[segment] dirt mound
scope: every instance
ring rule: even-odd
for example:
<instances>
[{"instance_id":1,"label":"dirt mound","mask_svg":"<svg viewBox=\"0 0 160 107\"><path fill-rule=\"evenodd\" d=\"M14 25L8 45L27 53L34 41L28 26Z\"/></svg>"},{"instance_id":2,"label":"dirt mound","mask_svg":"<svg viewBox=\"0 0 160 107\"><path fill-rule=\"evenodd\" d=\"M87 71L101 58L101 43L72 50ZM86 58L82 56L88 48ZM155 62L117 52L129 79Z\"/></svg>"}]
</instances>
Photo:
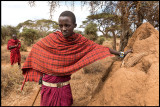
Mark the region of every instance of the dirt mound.
<instances>
[{"instance_id":1,"label":"dirt mound","mask_svg":"<svg viewBox=\"0 0 160 107\"><path fill-rule=\"evenodd\" d=\"M92 99L88 105L89 106L95 105L106 106L158 106L159 104L159 33L152 25L148 23L144 23L137 29L129 40L129 41L125 49L126 50L131 48L133 49L133 53L128 54L123 60L120 64L120 61L115 69L115 64L117 64L117 60L114 64L113 63L112 70L104 84L104 85L101 91Z\"/></svg>"},{"instance_id":2,"label":"dirt mound","mask_svg":"<svg viewBox=\"0 0 160 107\"><path fill-rule=\"evenodd\" d=\"M87 66L84 69L80 69L82 70L75 72L77 73L72 74L71 79L71 86L73 97L73 106L84 106L88 104L93 97L94 97L95 93L99 92L102 85L101 85L105 78L107 77L110 70L110 68L114 60L112 57L108 57L101 60L95 62ZM96 67L98 68L95 68Z\"/></svg>"}]
</instances>

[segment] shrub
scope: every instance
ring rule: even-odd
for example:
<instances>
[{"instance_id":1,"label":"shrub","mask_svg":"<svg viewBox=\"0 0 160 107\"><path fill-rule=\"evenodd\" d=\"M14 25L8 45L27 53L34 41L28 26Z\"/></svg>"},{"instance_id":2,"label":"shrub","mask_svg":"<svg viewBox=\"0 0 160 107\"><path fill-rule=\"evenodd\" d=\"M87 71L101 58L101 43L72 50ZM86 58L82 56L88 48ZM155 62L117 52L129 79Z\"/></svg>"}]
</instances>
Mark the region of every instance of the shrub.
<instances>
[{"instance_id":1,"label":"shrub","mask_svg":"<svg viewBox=\"0 0 160 107\"><path fill-rule=\"evenodd\" d=\"M95 41L97 38L97 36L90 34L86 35L83 36L90 40Z\"/></svg>"},{"instance_id":2,"label":"shrub","mask_svg":"<svg viewBox=\"0 0 160 107\"><path fill-rule=\"evenodd\" d=\"M85 32L84 30L85 35L84 36L89 39L95 41L97 38L98 37L97 34L98 29L97 28L97 24L90 22L92 23L89 23L85 28Z\"/></svg>"},{"instance_id":3,"label":"shrub","mask_svg":"<svg viewBox=\"0 0 160 107\"><path fill-rule=\"evenodd\" d=\"M102 45L105 40L105 37L98 37L98 38L95 42L101 45Z\"/></svg>"},{"instance_id":4,"label":"shrub","mask_svg":"<svg viewBox=\"0 0 160 107\"><path fill-rule=\"evenodd\" d=\"M23 80L23 78L22 74L20 70L18 70L18 64L16 67L15 64L12 68L11 65L5 65L7 66L3 66L1 70L1 88L2 96L4 96L8 94L13 88L13 87L17 85L21 85Z\"/></svg>"},{"instance_id":5,"label":"shrub","mask_svg":"<svg viewBox=\"0 0 160 107\"><path fill-rule=\"evenodd\" d=\"M32 29L30 29L24 28L22 33L20 34L24 39L25 40L24 43L28 46L29 46L34 43L34 40L38 39L38 32L36 30Z\"/></svg>"},{"instance_id":6,"label":"shrub","mask_svg":"<svg viewBox=\"0 0 160 107\"><path fill-rule=\"evenodd\" d=\"M1 45L7 43L5 42L9 42L8 41L11 37L13 34L17 34L19 32L17 28L13 26L7 25L3 25L5 26L1 26L1 32L2 30L1 35Z\"/></svg>"},{"instance_id":7,"label":"shrub","mask_svg":"<svg viewBox=\"0 0 160 107\"><path fill-rule=\"evenodd\" d=\"M21 46L20 51L24 51L27 52L27 46L23 44L21 44Z\"/></svg>"}]
</instances>

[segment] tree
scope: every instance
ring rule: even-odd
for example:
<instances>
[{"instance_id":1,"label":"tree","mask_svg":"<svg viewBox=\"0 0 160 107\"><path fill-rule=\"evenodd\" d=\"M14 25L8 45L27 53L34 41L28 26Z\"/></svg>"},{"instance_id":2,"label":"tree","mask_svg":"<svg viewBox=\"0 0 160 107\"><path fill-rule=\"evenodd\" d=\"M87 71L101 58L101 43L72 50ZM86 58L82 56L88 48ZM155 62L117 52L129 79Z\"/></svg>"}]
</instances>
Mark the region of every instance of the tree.
<instances>
[{"instance_id":1,"label":"tree","mask_svg":"<svg viewBox=\"0 0 160 107\"><path fill-rule=\"evenodd\" d=\"M102 32L103 35L107 37L108 37L107 33L109 32L106 32L106 28L111 26L111 25L115 23L118 24L120 21L118 16L108 13L99 13L101 14L91 15L87 17L88 21L91 21L89 20L93 21L98 24L98 29L101 33Z\"/></svg>"},{"instance_id":2,"label":"tree","mask_svg":"<svg viewBox=\"0 0 160 107\"><path fill-rule=\"evenodd\" d=\"M114 9L112 9L114 6L116 2L114 1L81 1L81 8L86 5L88 5L91 7L89 8L91 13L92 14L98 13L96 12L101 9L101 13L102 12L112 11ZM75 1L49 1L45 1L48 2L49 8L50 6L49 12L50 10L50 16L51 20L56 7L60 7L61 6L60 3L65 2L66 7L67 5L67 3L70 2L72 9L74 10ZM35 6L36 5L36 1L30 1L28 2L31 7Z\"/></svg>"},{"instance_id":3,"label":"tree","mask_svg":"<svg viewBox=\"0 0 160 107\"><path fill-rule=\"evenodd\" d=\"M134 23L135 29L139 27L143 22L145 20L151 23L153 26L158 28L159 30L159 1L81 1L81 7L88 5L90 6L90 11L91 15L94 15L100 13L111 13L118 16L121 16L120 23L121 30L120 43L120 47L119 51L123 51L128 41L128 38L131 36L132 32L130 32L131 27ZM51 19L55 8L58 6L60 6L60 1L48 1L48 2L50 6L50 13ZM32 6L35 5L35 1L31 1L28 3ZM71 5L74 9L74 1L70 2L72 3ZM65 1L65 3L67 2L69 1Z\"/></svg>"},{"instance_id":4,"label":"tree","mask_svg":"<svg viewBox=\"0 0 160 107\"><path fill-rule=\"evenodd\" d=\"M95 42L99 44L100 45L102 45L105 40L106 40L104 36L99 36Z\"/></svg>"},{"instance_id":5,"label":"tree","mask_svg":"<svg viewBox=\"0 0 160 107\"><path fill-rule=\"evenodd\" d=\"M97 24L91 22L85 27L84 34L85 32L85 37L91 40L95 41L97 38L98 37L97 34L98 29L97 28Z\"/></svg>"},{"instance_id":6,"label":"tree","mask_svg":"<svg viewBox=\"0 0 160 107\"><path fill-rule=\"evenodd\" d=\"M84 35L82 31L78 30L74 30L74 32L79 34Z\"/></svg>"},{"instance_id":7,"label":"tree","mask_svg":"<svg viewBox=\"0 0 160 107\"><path fill-rule=\"evenodd\" d=\"M125 47L126 43L127 41L128 43L128 37L127 37L125 32L128 32L131 25L131 23L129 23L129 19L130 11L129 10L131 9L132 5L130 1L120 1L119 3L118 1L117 8L118 9L119 9L121 17L122 15L121 20L121 24L122 32L120 38L120 46L119 51L123 51Z\"/></svg>"},{"instance_id":8,"label":"tree","mask_svg":"<svg viewBox=\"0 0 160 107\"><path fill-rule=\"evenodd\" d=\"M16 27L8 25L3 25L5 26L1 26L1 32L2 30L1 35L1 44L3 44L7 42L12 36L14 34L18 34L19 31L18 30Z\"/></svg>"},{"instance_id":9,"label":"tree","mask_svg":"<svg viewBox=\"0 0 160 107\"><path fill-rule=\"evenodd\" d=\"M58 23L55 21L44 19L40 19L42 20L38 20L32 21L34 20L28 20L18 24L17 27L18 29L22 29L26 28L30 29L34 29L38 31L39 37L45 37L46 36L48 31L52 30L52 32L57 31L59 28Z\"/></svg>"},{"instance_id":10,"label":"tree","mask_svg":"<svg viewBox=\"0 0 160 107\"><path fill-rule=\"evenodd\" d=\"M44 19L40 19L42 20L37 20L34 26L36 30L38 30L41 37L47 36L46 35L49 30L50 30L54 31L53 32L58 30L59 28L58 23L55 21Z\"/></svg>"},{"instance_id":11,"label":"tree","mask_svg":"<svg viewBox=\"0 0 160 107\"><path fill-rule=\"evenodd\" d=\"M116 49L116 34L117 36L119 32L120 33L121 28L120 27L120 16L115 15L110 13L99 13L101 14L91 15L87 17L87 21L83 21L86 22L90 22L95 21L93 22L98 23L98 30L103 33L103 34L107 39L110 32L111 34L112 32L114 39L114 43L113 41L114 45L113 43L113 49L117 50Z\"/></svg>"},{"instance_id":12,"label":"tree","mask_svg":"<svg viewBox=\"0 0 160 107\"><path fill-rule=\"evenodd\" d=\"M116 50L117 50L116 47L116 40L118 33L121 33L121 29L119 25L113 25L111 26L106 28L107 33L108 32L111 32L113 36L113 49Z\"/></svg>"},{"instance_id":13,"label":"tree","mask_svg":"<svg viewBox=\"0 0 160 107\"><path fill-rule=\"evenodd\" d=\"M140 7L139 5L139 10L141 14L142 17L145 17L143 18L155 27L159 28L159 1L145 1L147 2L142 1L140 2L139 3Z\"/></svg>"},{"instance_id":14,"label":"tree","mask_svg":"<svg viewBox=\"0 0 160 107\"><path fill-rule=\"evenodd\" d=\"M119 1L117 5L117 10L119 10L120 15L124 17L121 18L121 23L122 33L120 39L120 49L122 52L127 44L128 40L128 39L131 35L132 34L130 30L132 24L136 25L136 27L135 29L139 27L143 22L144 20L148 21L155 27L159 28L159 1Z\"/></svg>"},{"instance_id":15,"label":"tree","mask_svg":"<svg viewBox=\"0 0 160 107\"><path fill-rule=\"evenodd\" d=\"M24 28L22 33L20 33L20 36L24 38L24 40L25 44L29 46L34 43L34 40L38 39L38 34L36 30L32 29Z\"/></svg>"},{"instance_id":16,"label":"tree","mask_svg":"<svg viewBox=\"0 0 160 107\"><path fill-rule=\"evenodd\" d=\"M35 26L36 29L41 31L44 32L48 32L51 28L54 32L55 31L59 29L58 23L55 21L44 19L40 19L42 20L37 20L34 26Z\"/></svg>"},{"instance_id":17,"label":"tree","mask_svg":"<svg viewBox=\"0 0 160 107\"><path fill-rule=\"evenodd\" d=\"M23 22L18 24L16 27L18 28L16 29L25 29L23 28L33 29L35 23L36 22L31 20L27 20Z\"/></svg>"}]
</instances>

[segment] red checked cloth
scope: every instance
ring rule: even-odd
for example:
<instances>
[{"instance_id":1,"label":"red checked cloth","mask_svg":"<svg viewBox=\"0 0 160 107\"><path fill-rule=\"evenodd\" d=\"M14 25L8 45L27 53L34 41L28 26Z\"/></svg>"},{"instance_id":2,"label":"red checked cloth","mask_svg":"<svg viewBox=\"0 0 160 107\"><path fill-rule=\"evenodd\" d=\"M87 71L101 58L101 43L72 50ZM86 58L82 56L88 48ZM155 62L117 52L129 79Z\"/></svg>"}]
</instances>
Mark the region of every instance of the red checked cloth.
<instances>
[{"instance_id":1,"label":"red checked cloth","mask_svg":"<svg viewBox=\"0 0 160 107\"><path fill-rule=\"evenodd\" d=\"M83 67L92 63L97 60L104 58L108 56L112 56L112 54L110 54L109 48L99 45L92 41L87 39L81 35L76 33L74 34L69 38L68 39L64 38L61 32L57 31L58 32L52 33L50 34L33 45L32 49L23 66L22 71L23 69L23 74L25 78L21 89L22 91L25 81L33 81L38 82L40 77L43 73L48 74L52 74L58 76L70 75Z\"/></svg>"},{"instance_id":2,"label":"red checked cloth","mask_svg":"<svg viewBox=\"0 0 160 107\"><path fill-rule=\"evenodd\" d=\"M17 62L19 62L20 64L21 58L20 51L19 50L21 46L21 44L17 45L19 46L12 49L10 49L9 48L10 46L14 46L18 44L18 42L21 42L17 39L18 40L11 39L9 41L8 39L7 48L9 50L10 50L11 54L10 55L10 59L11 65L12 65Z\"/></svg>"}]
</instances>

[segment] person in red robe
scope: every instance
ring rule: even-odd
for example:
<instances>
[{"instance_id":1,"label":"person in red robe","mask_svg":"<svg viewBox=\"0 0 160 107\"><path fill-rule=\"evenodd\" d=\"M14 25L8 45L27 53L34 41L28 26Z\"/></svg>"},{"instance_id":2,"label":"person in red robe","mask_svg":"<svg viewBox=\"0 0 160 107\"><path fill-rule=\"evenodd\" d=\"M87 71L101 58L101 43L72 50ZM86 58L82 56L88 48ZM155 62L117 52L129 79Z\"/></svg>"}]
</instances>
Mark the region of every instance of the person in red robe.
<instances>
[{"instance_id":1,"label":"person in red robe","mask_svg":"<svg viewBox=\"0 0 160 107\"><path fill-rule=\"evenodd\" d=\"M75 14L69 11L65 11L60 14L59 19L59 26L61 31L57 31L53 33L50 34L39 41L35 44L33 46L31 51L26 59L22 69L24 77L24 80L21 89L22 90L25 83L25 82L29 81L33 81L37 82L42 83L41 92L41 99L40 106L71 106L73 103L73 101L71 89L69 81L71 79L71 75L75 72L84 67L96 61L109 56L119 55L123 57L128 54L132 50L129 50L125 52L117 52L117 51L101 45L97 44L81 35L73 32L74 28L77 26L76 21Z\"/></svg>"},{"instance_id":2,"label":"person in red robe","mask_svg":"<svg viewBox=\"0 0 160 107\"><path fill-rule=\"evenodd\" d=\"M21 44L19 40L18 40L16 35L14 33L12 36L12 39L8 40L7 49L10 50L11 54L10 52L10 59L11 65L15 64L17 61L18 63L19 68L21 68L21 62L20 64L21 59L20 50Z\"/></svg>"}]
</instances>

